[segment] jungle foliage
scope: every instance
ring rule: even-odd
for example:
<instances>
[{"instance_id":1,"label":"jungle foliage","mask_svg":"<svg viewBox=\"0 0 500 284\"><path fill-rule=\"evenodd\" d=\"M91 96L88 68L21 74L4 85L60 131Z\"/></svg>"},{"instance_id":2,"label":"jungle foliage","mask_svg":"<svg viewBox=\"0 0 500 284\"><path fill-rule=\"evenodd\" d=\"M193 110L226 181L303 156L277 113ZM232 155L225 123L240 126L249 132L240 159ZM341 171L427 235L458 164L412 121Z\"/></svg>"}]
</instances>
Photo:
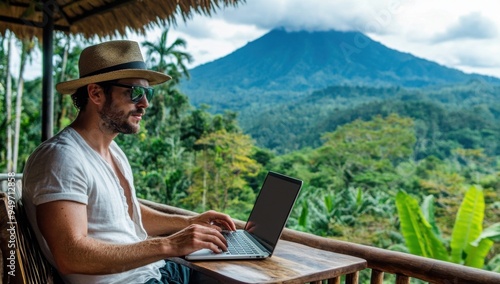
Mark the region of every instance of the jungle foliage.
<instances>
[{"instance_id":1,"label":"jungle foliage","mask_svg":"<svg viewBox=\"0 0 500 284\"><path fill-rule=\"evenodd\" d=\"M471 186L467 191L458 211L449 243L445 241L435 221L434 211L433 196L429 195L425 199L420 209L416 199L402 191L399 192L396 197L396 204L401 223L401 230L405 239L409 251L413 254L466 265L478 268L482 268L486 257L493 245L494 241L500 241L500 223L496 223L483 230L484 211L485 207L483 191L481 187L475 186Z\"/></svg>"}]
</instances>

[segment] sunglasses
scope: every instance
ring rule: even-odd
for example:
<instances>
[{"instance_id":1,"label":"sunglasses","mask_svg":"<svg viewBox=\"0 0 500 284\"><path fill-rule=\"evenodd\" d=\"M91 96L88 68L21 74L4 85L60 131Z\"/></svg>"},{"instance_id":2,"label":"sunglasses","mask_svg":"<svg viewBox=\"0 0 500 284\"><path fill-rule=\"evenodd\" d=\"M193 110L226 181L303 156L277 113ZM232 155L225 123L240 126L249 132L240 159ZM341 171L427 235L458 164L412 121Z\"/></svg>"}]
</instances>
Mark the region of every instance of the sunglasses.
<instances>
[{"instance_id":1,"label":"sunglasses","mask_svg":"<svg viewBox=\"0 0 500 284\"><path fill-rule=\"evenodd\" d=\"M130 96L131 100L135 103L138 103L145 95L147 99L150 102L154 94L154 89L151 87L147 87L136 85L129 85L117 83L111 83L110 85L131 89Z\"/></svg>"}]
</instances>

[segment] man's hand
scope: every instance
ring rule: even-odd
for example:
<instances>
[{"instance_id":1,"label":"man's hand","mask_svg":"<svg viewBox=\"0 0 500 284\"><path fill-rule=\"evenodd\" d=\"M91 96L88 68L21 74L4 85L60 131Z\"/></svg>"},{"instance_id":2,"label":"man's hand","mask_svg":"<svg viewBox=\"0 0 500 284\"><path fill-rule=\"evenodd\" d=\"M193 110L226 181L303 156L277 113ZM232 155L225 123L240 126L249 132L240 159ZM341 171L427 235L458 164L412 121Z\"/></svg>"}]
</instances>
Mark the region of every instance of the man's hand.
<instances>
[{"instance_id":1,"label":"man's hand","mask_svg":"<svg viewBox=\"0 0 500 284\"><path fill-rule=\"evenodd\" d=\"M227 251L227 243L225 239L222 235L219 230L205 226L194 224L166 238L169 242L169 246L172 250L168 255L181 256L186 255L201 249L209 249L216 253L220 253L222 251Z\"/></svg>"},{"instance_id":2,"label":"man's hand","mask_svg":"<svg viewBox=\"0 0 500 284\"><path fill-rule=\"evenodd\" d=\"M236 231L236 226L232 220L229 215L211 210L196 216L190 218L190 224L197 224L206 226L215 229L219 231L223 230L223 229L231 231Z\"/></svg>"}]
</instances>

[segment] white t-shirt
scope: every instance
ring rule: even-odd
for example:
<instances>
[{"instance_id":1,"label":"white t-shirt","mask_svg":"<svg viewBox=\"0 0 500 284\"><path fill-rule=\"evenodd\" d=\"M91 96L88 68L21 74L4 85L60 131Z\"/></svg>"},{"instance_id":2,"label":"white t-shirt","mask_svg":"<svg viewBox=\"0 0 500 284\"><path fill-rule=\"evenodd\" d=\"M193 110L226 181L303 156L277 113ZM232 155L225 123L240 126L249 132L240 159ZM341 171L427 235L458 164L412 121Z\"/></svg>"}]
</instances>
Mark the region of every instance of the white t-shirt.
<instances>
[{"instance_id":1,"label":"white t-shirt","mask_svg":"<svg viewBox=\"0 0 500 284\"><path fill-rule=\"evenodd\" d=\"M109 164L95 151L88 144L73 128L67 127L55 136L41 144L30 156L25 167L23 175L23 202L28 217L43 252L51 264L57 266L46 242L38 229L36 215L36 206L45 203L58 200L68 200L77 202L87 205L88 231L88 237L116 244L127 244L140 242L147 238L147 234L142 224L138 200L135 196L132 171L125 154L113 140L110 146L110 151L116 163L128 182L132 192L133 216L131 220L125 195L118 178ZM61 275L65 282L70 283L84 284L93 283L143 283L152 278L160 279L159 269L166 263L162 260L140 268L109 275L83 275L79 274Z\"/></svg>"}]
</instances>

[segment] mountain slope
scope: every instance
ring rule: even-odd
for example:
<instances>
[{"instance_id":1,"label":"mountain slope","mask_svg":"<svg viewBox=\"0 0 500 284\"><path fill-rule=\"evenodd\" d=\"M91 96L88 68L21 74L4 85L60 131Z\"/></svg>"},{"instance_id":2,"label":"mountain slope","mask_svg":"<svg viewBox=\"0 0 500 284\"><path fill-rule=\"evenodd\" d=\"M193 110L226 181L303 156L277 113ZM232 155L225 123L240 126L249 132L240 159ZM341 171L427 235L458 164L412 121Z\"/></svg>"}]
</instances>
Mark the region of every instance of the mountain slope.
<instances>
[{"instance_id":1,"label":"mountain slope","mask_svg":"<svg viewBox=\"0 0 500 284\"><path fill-rule=\"evenodd\" d=\"M267 103L278 103L304 96L307 92L337 85L357 85L418 87L466 82L475 79L497 84L500 84L500 79L492 77L464 73L460 71L442 66L436 63L388 48L358 32L340 32L336 31L316 32L288 32L278 28L224 57L191 70L191 80L182 83L181 88L190 98L194 105L205 103L212 105L215 111L227 109L240 110L252 104Z\"/></svg>"},{"instance_id":2,"label":"mountain slope","mask_svg":"<svg viewBox=\"0 0 500 284\"><path fill-rule=\"evenodd\" d=\"M415 131L420 144L419 154L424 155L435 155L439 157L447 157L452 149L459 147L470 149L482 148L490 155L500 155L500 148L496 138L500 136L500 86L492 86L486 83L472 82L464 85L415 89L396 87L378 87L336 86L316 91L296 102L282 104L270 107L264 106L258 109L249 108L241 114L245 119L240 122L245 132L253 138L258 146L273 150L279 153L285 153L308 147L314 148L322 144L321 136L325 133L334 131L340 126L358 119L369 120L378 115L385 117L392 113L415 119Z\"/></svg>"}]
</instances>

